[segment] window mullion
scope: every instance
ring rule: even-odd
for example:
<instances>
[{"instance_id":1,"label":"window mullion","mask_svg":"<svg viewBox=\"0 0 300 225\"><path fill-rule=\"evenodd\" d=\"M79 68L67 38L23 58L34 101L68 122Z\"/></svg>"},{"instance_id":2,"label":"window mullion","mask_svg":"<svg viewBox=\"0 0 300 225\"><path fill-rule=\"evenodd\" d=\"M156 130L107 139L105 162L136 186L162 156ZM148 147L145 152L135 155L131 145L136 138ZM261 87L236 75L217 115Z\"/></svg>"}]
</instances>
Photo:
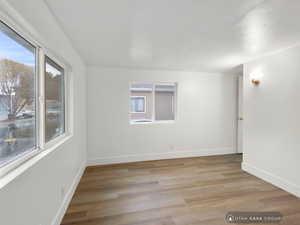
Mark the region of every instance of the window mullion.
<instances>
[{"instance_id":1,"label":"window mullion","mask_svg":"<svg viewBox=\"0 0 300 225\"><path fill-rule=\"evenodd\" d=\"M44 149L45 145L45 56L44 52L40 47L39 49L39 54L38 58L39 62L38 66L39 68L39 83L38 106L38 135L39 133L38 140L38 145L40 149Z\"/></svg>"},{"instance_id":2,"label":"window mullion","mask_svg":"<svg viewBox=\"0 0 300 225\"><path fill-rule=\"evenodd\" d=\"M152 111L152 120L154 123L156 119L155 112L155 98L156 84L153 84L152 93L152 105L153 103Z\"/></svg>"}]
</instances>

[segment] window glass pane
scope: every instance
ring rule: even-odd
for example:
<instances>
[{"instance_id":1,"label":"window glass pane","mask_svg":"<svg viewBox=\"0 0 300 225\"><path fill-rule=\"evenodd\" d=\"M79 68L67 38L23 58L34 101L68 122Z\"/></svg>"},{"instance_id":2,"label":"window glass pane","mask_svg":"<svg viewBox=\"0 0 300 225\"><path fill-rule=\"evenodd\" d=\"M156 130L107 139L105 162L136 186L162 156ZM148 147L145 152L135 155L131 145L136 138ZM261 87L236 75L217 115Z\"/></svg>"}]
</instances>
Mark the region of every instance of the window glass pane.
<instances>
[{"instance_id":1,"label":"window glass pane","mask_svg":"<svg viewBox=\"0 0 300 225\"><path fill-rule=\"evenodd\" d=\"M36 113L35 96L35 59L36 51L35 47L25 40L14 31L4 24L5 23L0 22L0 167L22 155L36 148L36 122L35 117Z\"/></svg>"},{"instance_id":2,"label":"window glass pane","mask_svg":"<svg viewBox=\"0 0 300 225\"><path fill-rule=\"evenodd\" d=\"M175 106L174 102L175 96L176 86L174 85L156 85L155 88L155 120L174 120L175 118L174 108Z\"/></svg>"},{"instance_id":3,"label":"window glass pane","mask_svg":"<svg viewBox=\"0 0 300 225\"><path fill-rule=\"evenodd\" d=\"M130 87L131 106L130 119L131 122L151 122L152 120L153 106L153 85L151 84L131 84Z\"/></svg>"},{"instance_id":4,"label":"window glass pane","mask_svg":"<svg viewBox=\"0 0 300 225\"><path fill-rule=\"evenodd\" d=\"M65 132L65 121L64 98L64 70L59 66L47 57L46 58L46 63L45 67L46 71L45 76L45 99L46 105L45 110L46 108L45 129L45 138L47 142L61 135Z\"/></svg>"},{"instance_id":5,"label":"window glass pane","mask_svg":"<svg viewBox=\"0 0 300 225\"><path fill-rule=\"evenodd\" d=\"M145 111L145 98L147 97L142 96L140 97L134 96L132 97L131 98L131 112L134 113L145 113L146 109Z\"/></svg>"}]
</instances>

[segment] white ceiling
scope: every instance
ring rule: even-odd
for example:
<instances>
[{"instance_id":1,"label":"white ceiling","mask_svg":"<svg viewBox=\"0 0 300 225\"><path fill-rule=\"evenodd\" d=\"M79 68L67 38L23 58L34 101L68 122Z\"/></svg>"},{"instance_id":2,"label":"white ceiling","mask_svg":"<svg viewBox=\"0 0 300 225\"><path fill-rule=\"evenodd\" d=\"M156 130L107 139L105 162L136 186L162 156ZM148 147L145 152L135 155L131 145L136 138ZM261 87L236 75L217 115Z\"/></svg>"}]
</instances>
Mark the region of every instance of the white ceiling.
<instances>
[{"instance_id":1,"label":"white ceiling","mask_svg":"<svg viewBox=\"0 0 300 225\"><path fill-rule=\"evenodd\" d=\"M60 24L88 65L147 68L152 69L181 69L188 70L221 71L231 68L260 55L296 44L300 41L300 24L299 20L300 0L75 0L45 0L51 11L57 18Z\"/></svg>"}]
</instances>

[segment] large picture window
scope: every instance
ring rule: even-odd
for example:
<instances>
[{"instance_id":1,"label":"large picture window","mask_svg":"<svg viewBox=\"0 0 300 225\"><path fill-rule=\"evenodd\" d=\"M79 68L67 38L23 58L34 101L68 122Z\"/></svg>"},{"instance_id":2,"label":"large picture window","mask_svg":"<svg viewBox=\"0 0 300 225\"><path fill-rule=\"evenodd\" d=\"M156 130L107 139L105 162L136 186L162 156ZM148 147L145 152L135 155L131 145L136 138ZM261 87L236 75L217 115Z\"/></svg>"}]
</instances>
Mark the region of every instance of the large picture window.
<instances>
[{"instance_id":1,"label":"large picture window","mask_svg":"<svg viewBox=\"0 0 300 225\"><path fill-rule=\"evenodd\" d=\"M64 70L59 65L54 62L48 57L46 57L45 64L45 109L46 113L45 120L45 138L46 142L47 142L61 135L65 132L64 109Z\"/></svg>"},{"instance_id":2,"label":"large picture window","mask_svg":"<svg viewBox=\"0 0 300 225\"><path fill-rule=\"evenodd\" d=\"M130 123L141 123L159 121L171 121L175 120L176 86L178 86L174 83L169 84L163 83L153 84L139 83L135 83L130 85L130 108L131 106L130 115Z\"/></svg>"},{"instance_id":3,"label":"large picture window","mask_svg":"<svg viewBox=\"0 0 300 225\"><path fill-rule=\"evenodd\" d=\"M4 174L10 170L41 151L46 147L46 143L52 141L66 132L65 120L65 71L63 67L51 58L45 55L43 48L39 47L21 36L14 30L0 20L0 176ZM43 64L45 68L40 68Z\"/></svg>"},{"instance_id":4,"label":"large picture window","mask_svg":"<svg viewBox=\"0 0 300 225\"><path fill-rule=\"evenodd\" d=\"M0 21L0 166L2 166L31 150L36 149L36 87L35 83L36 77L36 48L3 23Z\"/></svg>"}]
</instances>

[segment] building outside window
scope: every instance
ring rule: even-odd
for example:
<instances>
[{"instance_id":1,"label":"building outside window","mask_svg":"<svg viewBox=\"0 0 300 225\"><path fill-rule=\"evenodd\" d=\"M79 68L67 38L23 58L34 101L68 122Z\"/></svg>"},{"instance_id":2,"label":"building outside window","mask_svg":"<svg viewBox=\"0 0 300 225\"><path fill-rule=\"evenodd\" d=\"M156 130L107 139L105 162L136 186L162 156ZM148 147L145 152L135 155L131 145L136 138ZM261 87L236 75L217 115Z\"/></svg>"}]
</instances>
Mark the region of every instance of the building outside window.
<instances>
[{"instance_id":1,"label":"building outside window","mask_svg":"<svg viewBox=\"0 0 300 225\"><path fill-rule=\"evenodd\" d=\"M65 69L52 59L44 54L43 48L34 45L4 23L0 21L0 168L1 168L15 161L25 160L26 157L35 154L44 149L45 144L61 136L66 133L65 116ZM44 64L44 68L39 67ZM44 80L44 84L40 83ZM42 100L39 103L38 99ZM4 170L1 170L1 175Z\"/></svg>"},{"instance_id":2,"label":"building outside window","mask_svg":"<svg viewBox=\"0 0 300 225\"><path fill-rule=\"evenodd\" d=\"M64 70L57 64L48 57L46 57L45 64L45 100L46 108L45 106L46 111L45 120L45 138L46 142L47 142L61 135L65 132L64 103Z\"/></svg>"},{"instance_id":3,"label":"building outside window","mask_svg":"<svg viewBox=\"0 0 300 225\"><path fill-rule=\"evenodd\" d=\"M169 84L163 83L154 84L144 83L134 83L130 85L130 123L143 123L159 121L175 121L176 98L177 85L174 83Z\"/></svg>"},{"instance_id":4,"label":"building outside window","mask_svg":"<svg viewBox=\"0 0 300 225\"><path fill-rule=\"evenodd\" d=\"M36 148L36 97L35 99L36 89L35 83L36 77L36 48L3 23L0 22L0 166L9 162L15 158L31 150Z\"/></svg>"},{"instance_id":5,"label":"building outside window","mask_svg":"<svg viewBox=\"0 0 300 225\"><path fill-rule=\"evenodd\" d=\"M144 96L131 96L131 113L146 113L146 97Z\"/></svg>"}]
</instances>

